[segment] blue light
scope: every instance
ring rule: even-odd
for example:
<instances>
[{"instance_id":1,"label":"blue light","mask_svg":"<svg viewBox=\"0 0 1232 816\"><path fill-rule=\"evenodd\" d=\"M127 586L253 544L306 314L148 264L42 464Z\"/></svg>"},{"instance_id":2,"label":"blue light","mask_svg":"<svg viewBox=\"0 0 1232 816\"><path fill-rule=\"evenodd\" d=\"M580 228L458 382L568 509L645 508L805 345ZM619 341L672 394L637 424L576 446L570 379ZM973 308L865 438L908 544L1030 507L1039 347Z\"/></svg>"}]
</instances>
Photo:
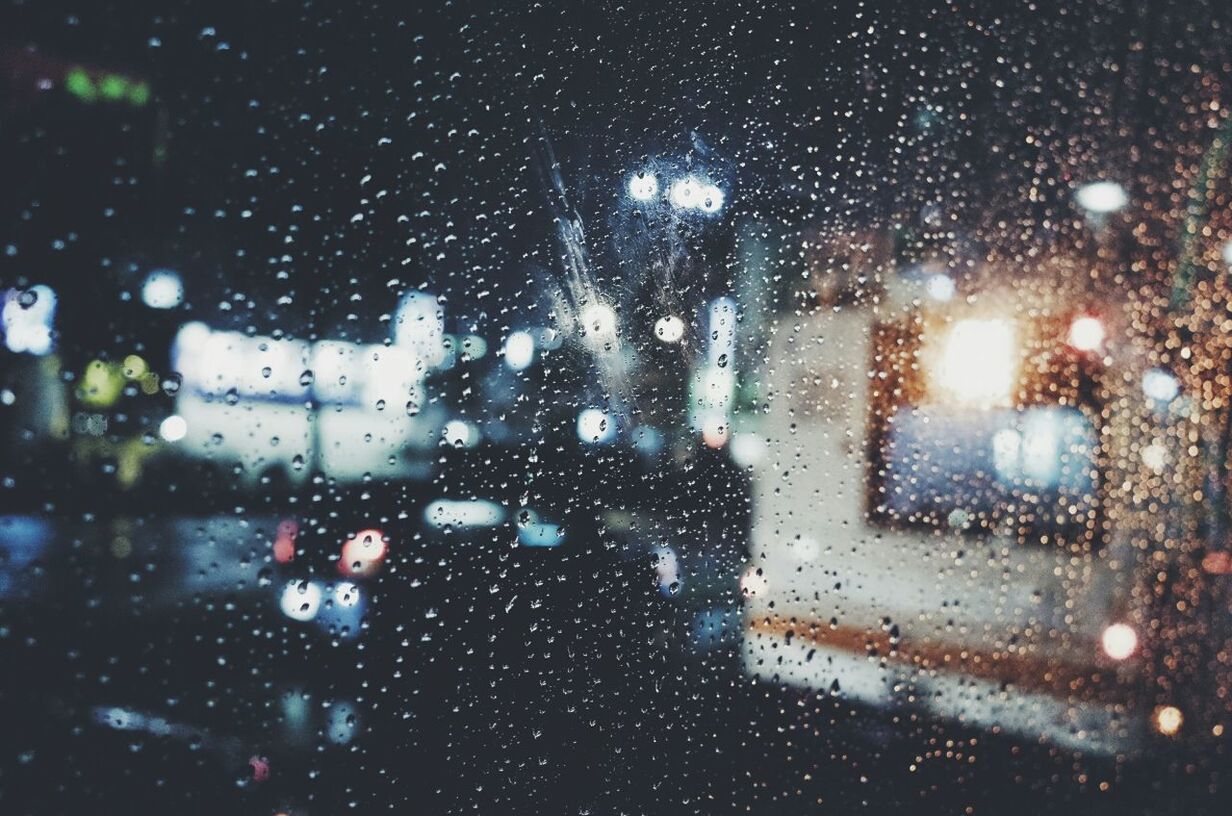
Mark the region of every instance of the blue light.
<instances>
[{"instance_id":1,"label":"blue light","mask_svg":"<svg viewBox=\"0 0 1232 816\"><path fill-rule=\"evenodd\" d=\"M546 522L532 522L518 526L518 541L521 546L541 548L552 548L560 546L564 540L564 530L560 525Z\"/></svg>"}]
</instances>

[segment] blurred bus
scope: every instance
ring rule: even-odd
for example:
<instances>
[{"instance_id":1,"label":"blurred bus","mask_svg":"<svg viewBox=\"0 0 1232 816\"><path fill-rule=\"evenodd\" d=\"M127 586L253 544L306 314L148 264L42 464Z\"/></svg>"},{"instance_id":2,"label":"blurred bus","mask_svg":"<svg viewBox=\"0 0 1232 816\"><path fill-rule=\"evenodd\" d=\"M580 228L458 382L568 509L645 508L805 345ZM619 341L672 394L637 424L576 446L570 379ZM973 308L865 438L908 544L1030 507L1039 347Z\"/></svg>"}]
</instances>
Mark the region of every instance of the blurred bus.
<instances>
[{"instance_id":1,"label":"blurred bus","mask_svg":"<svg viewBox=\"0 0 1232 816\"><path fill-rule=\"evenodd\" d=\"M819 294L797 317L783 316L770 344L766 409L756 432L766 440L766 453L754 470L752 564L742 579L747 601L744 644L745 671L764 681L838 694L872 706L925 711L977 727L1093 753L1128 754L1177 733L1219 734L1219 724L1185 708L1178 688L1159 683L1163 640L1197 635L1168 631L1158 613L1169 601L1149 591L1163 556L1162 536L1170 504L1163 499L1144 517L1134 511L1141 471L1159 474L1178 453L1159 445L1182 398L1176 377L1140 362L1146 357L1130 344L1119 304L1063 295L1066 269L1057 267L1054 284L992 284L961 292L942 268L918 267L864 278Z\"/></svg>"}]
</instances>

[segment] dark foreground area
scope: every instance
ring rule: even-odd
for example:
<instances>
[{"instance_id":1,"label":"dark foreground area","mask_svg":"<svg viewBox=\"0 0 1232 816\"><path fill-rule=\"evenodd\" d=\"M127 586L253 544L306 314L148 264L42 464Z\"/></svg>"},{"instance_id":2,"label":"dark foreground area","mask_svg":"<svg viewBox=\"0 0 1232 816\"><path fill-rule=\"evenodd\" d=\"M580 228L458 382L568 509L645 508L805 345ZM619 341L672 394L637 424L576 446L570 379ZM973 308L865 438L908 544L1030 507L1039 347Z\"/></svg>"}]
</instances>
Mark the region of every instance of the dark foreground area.
<instances>
[{"instance_id":1,"label":"dark foreground area","mask_svg":"<svg viewBox=\"0 0 1232 816\"><path fill-rule=\"evenodd\" d=\"M212 812L315 814L407 809L420 813L1042 813L1191 814L1224 812L1218 757L1145 756L1117 761L1036 745L927 718L909 709L886 711L855 707L839 693L807 693L758 683L743 677L731 637L704 651L671 642L679 611L646 592L640 563L609 560L598 582L557 553L548 559L502 558L488 549L440 551L430 563L449 587L415 574L416 557L375 584L348 587L369 606L352 634L340 600L327 616L296 627L280 598L286 579L264 559L203 555L240 532L235 522L185 519L179 569L167 560L143 562L116 557L116 543L81 533L23 564L11 519L0 650L5 669L0 708L6 734L0 786L3 813ZM129 542L140 552L141 531Z\"/></svg>"}]
</instances>

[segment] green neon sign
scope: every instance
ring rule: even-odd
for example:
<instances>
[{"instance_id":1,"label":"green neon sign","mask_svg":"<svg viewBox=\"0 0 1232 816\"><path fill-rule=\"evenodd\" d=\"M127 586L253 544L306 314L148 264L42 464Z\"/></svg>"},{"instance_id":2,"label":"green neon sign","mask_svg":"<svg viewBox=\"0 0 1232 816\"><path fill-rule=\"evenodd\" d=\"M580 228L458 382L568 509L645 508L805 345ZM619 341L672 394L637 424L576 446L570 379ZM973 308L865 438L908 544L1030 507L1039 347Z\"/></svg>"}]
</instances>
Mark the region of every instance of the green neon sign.
<instances>
[{"instance_id":1,"label":"green neon sign","mask_svg":"<svg viewBox=\"0 0 1232 816\"><path fill-rule=\"evenodd\" d=\"M95 101L97 97L93 82L84 69L74 68L68 72L65 78L65 87L68 92L82 101L89 103Z\"/></svg>"},{"instance_id":2,"label":"green neon sign","mask_svg":"<svg viewBox=\"0 0 1232 816\"><path fill-rule=\"evenodd\" d=\"M85 103L93 103L101 99L113 102L126 101L133 106L142 107L148 104L151 96L151 89L148 82L131 79L121 74L113 73L102 74L95 79L83 68L77 67L68 71L64 79L64 88L73 96Z\"/></svg>"}]
</instances>

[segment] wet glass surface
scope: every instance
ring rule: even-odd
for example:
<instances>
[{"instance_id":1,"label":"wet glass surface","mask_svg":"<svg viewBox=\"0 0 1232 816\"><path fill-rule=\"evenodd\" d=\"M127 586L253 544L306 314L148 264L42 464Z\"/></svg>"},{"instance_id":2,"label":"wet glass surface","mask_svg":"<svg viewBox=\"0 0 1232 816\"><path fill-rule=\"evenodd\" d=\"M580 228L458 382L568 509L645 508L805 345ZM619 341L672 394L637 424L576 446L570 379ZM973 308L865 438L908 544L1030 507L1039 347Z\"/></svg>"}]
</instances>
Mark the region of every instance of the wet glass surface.
<instances>
[{"instance_id":1,"label":"wet glass surface","mask_svg":"<svg viewBox=\"0 0 1232 816\"><path fill-rule=\"evenodd\" d=\"M1041 4L539 3L85 2L0 0L0 813L340 813L1226 813L1232 712L1232 520L1229 515L1232 364L1231 10L1220 3L1088 2Z\"/></svg>"}]
</instances>

